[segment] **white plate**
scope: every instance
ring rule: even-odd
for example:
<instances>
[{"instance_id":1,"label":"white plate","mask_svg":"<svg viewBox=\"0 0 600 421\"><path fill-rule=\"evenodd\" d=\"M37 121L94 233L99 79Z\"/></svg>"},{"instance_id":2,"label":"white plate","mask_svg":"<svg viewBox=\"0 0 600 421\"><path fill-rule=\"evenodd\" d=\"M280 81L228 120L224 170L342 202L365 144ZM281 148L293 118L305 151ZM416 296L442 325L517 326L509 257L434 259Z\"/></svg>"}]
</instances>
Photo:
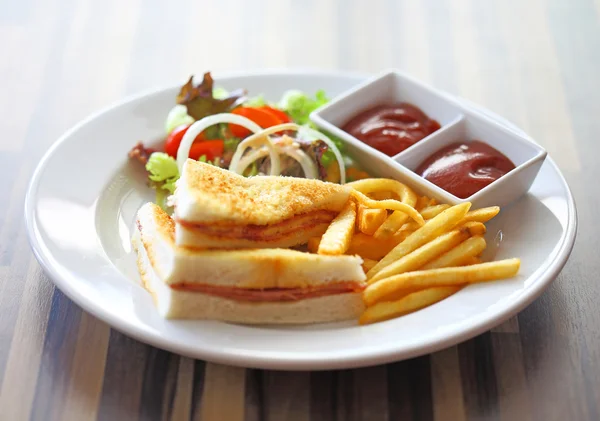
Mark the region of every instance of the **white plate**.
<instances>
[{"instance_id":1,"label":"white plate","mask_svg":"<svg viewBox=\"0 0 600 421\"><path fill-rule=\"evenodd\" d=\"M149 141L161 139L165 118L174 101L178 86L134 97L91 116L61 137L44 156L31 181L25 202L25 215L30 242L38 260L60 290L85 310L122 332L146 343L188 356L227 364L274 369L307 370L346 368L377 364L413 357L453 345L485 331L514 315L540 295L561 270L571 251L576 233L576 209L570 190L552 159L547 158L528 195L504 210L488 227L489 249L498 258L517 256L523 260L519 276L512 280L470 286L438 304L401 318L366 326L358 326L354 322L298 327L256 327L204 321L168 321L158 317L149 294L139 285L130 243L135 212L143 202L153 199L153 193L146 187L144 175L127 163L127 151L139 140ZM219 84L229 89L244 87L252 94L264 93L267 98L277 100L284 91L292 88L313 92L321 87L332 97L364 79L360 76L309 72L274 72L241 76L217 78ZM500 229L503 239L498 247L492 246Z\"/></svg>"}]
</instances>

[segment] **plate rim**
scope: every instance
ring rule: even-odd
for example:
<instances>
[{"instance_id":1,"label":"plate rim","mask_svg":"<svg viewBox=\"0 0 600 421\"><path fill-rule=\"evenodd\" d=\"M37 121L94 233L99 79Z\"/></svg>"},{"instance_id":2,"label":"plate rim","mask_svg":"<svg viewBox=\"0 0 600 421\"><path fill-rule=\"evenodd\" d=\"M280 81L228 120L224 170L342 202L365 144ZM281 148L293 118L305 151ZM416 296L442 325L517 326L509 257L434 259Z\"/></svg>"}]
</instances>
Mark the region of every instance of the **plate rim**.
<instances>
[{"instance_id":1,"label":"plate rim","mask_svg":"<svg viewBox=\"0 0 600 421\"><path fill-rule=\"evenodd\" d=\"M35 206L41 174L57 148L79 129L113 108L178 87L177 83L141 91L112 102L84 118L63 133L47 150L37 164L27 187L24 203L25 228L32 252L45 273L59 290L83 310L106 323L112 328L143 343L196 359L242 367L278 370L309 370L313 371L365 367L408 359L438 351L465 341L483 333L518 313L538 298L562 270L570 256L576 239L578 220L576 204L571 190L564 176L550 155L546 160L560 180L565 190L568 203L568 214L567 223L554 258L528 289L527 293L519 295L510 307L506 307L479 318L457 333L453 332L441 338L435 337L425 342L399 349L369 350L357 355L343 355L322 360L311 359L309 354L301 359L260 355L254 351L243 355L225 353L186 344L175 344L169 340L139 329L135 325L93 305L71 288L70 281L56 270L47 254L51 254L38 232L35 220ZM235 72L214 72L215 79L225 79L245 77L290 76L338 77L352 79L372 77L370 73L324 70L309 68L292 68L286 69L268 68ZM517 127L488 109L481 108L501 124Z\"/></svg>"}]
</instances>

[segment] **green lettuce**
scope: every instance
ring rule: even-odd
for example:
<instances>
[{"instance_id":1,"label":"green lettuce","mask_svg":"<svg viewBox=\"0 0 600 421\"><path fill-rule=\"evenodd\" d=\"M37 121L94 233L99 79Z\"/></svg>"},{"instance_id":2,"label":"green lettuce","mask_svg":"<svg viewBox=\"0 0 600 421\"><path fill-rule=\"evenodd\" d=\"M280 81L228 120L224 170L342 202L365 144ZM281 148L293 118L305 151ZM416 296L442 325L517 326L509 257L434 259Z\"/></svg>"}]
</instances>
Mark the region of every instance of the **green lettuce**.
<instances>
[{"instance_id":1,"label":"green lettuce","mask_svg":"<svg viewBox=\"0 0 600 421\"><path fill-rule=\"evenodd\" d=\"M263 94L250 98L246 101L245 101L243 105L247 107L259 107L263 106L268 105L267 101L265 99Z\"/></svg>"},{"instance_id":2,"label":"green lettuce","mask_svg":"<svg viewBox=\"0 0 600 421\"><path fill-rule=\"evenodd\" d=\"M206 155L203 155L198 158L199 163L200 162L205 163L215 166L219 167L220 162L220 158L218 157L211 161L209 160L208 159Z\"/></svg>"},{"instance_id":3,"label":"green lettuce","mask_svg":"<svg viewBox=\"0 0 600 421\"><path fill-rule=\"evenodd\" d=\"M278 105L278 106L290 116L293 121L300 125L308 124L312 125L309 118L310 114L318 108L327 103L329 100L323 90L318 90L315 94L314 98L301 91L295 90L290 90L285 93Z\"/></svg>"},{"instance_id":4,"label":"green lettuce","mask_svg":"<svg viewBox=\"0 0 600 421\"><path fill-rule=\"evenodd\" d=\"M146 165L146 169L149 174L149 179L160 189L168 191L172 194L175 190L175 183L179 177L179 172L176 161L172 157L165 153L161 152L153 152L150 156Z\"/></svg>"},{"instance_id":5,"label":"green lettuce","mask_svg":"<svg viewBox=\"0 0 600 421\"><path fill-rule=\"evenodd\" d=\"M235 152L238 146L241 141L239 138L233 137L228 137L224 136L224 148L226 151Z\"/></svg>"},{"instance_id":6,"label":"green lettuce","mask_svg":"<svg viewBox=\"0 0 600 421\"><path fill-rule=\"evenodd\" d=\"M221 100L226 98L229 96L229 92L224 88L219 86L215 86L213 89L213 98Z\"/></svg>"},{"instance_id":7,"label":"green lettuce","mask_svg":"<svg viewBox=\"0 0 600 421\"><path fill-rule=\"evenodd\" d=\"M165 130L168 135L177 127L184 125L192 124L195 120L187 114L187 109L185 105L175 105L170 111L167 117L165 124Z\"/></svg>"}]
</instances>

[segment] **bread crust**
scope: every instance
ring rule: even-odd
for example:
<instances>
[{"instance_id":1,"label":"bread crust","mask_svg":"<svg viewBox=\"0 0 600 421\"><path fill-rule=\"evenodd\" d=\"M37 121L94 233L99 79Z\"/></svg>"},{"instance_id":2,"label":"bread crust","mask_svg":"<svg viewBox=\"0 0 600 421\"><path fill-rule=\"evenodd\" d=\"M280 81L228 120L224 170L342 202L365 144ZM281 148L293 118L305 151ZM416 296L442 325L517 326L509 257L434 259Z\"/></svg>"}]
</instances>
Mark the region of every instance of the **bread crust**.
<instances>
[{"instance_id":1,"label":"bread crust","mask_svg":"<svg viewBox=\"0 0 600 421\"><path fill-rule=\"evenodd\" d=\"M188 159L183 167L181 177L178 181L175 196L175 219L190 223L225 222L247 225L266 225L279 223L295 216L319 210L324 211L339 212L348 200L351 188L342 185L316 180L277 176L266 176L244 177L223 169L197 161Z\"/></svg>"},{"instance_id":2,"label":"bread crust","mask_svg":"<svg viewBox=\"0 0 600 421\"><path fill-rule=\"evenodd\" d=\"M168 319L183 319L216 320L240 324L265 325L280 325L311 324L333 322L348 320L356 320L364 310L364 305L361 292L352 292L285 302L248 302L229 299L196 292L176 290L163 283L152 267L147 253L140 238L139 231L136 230L133 240L134 247L137 253L137 264L143 286L151 295L160 315Z\"/></svg>"}]
</instances>

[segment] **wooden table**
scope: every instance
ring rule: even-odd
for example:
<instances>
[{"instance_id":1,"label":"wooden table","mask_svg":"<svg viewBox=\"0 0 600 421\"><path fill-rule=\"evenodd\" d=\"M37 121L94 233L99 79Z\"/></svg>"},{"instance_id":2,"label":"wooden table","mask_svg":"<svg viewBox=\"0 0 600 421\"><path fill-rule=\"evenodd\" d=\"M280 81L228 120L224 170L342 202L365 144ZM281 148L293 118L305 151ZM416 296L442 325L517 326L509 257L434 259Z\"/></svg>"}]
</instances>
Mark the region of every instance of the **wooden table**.
<instances>
[{"instance_id":1,"label":"wooden table","mask_svg":"<svg viewBox=\"0 0 600 421\"><path fill-rule=\"evenodd\" d=\"M600 267L598 231L594 218L600 208L598 191L600 146L600 2L546 0L450 1L429 2L403 1L288 0L216 1L29 0L4 2L0 10L0 105L1 115L0 162L2 170L0 221L0 420L243 420L600 420ZM430 355L385 366L334 372L292 373L240 369L188 359L141 344L118 333L81 310L52 285L30 252L23 222L23 197L30 175L41 156L62 132L95 110L132 93L184 79L192 72L253 69L270 67L312 67L373 72L396 66L439 88L458 94L492 109L522 127L545 146L565 174L578 201L580 228L577 245L563 272L545 294L514 319L470 341Z\"/></svg>"}]
</instances>

